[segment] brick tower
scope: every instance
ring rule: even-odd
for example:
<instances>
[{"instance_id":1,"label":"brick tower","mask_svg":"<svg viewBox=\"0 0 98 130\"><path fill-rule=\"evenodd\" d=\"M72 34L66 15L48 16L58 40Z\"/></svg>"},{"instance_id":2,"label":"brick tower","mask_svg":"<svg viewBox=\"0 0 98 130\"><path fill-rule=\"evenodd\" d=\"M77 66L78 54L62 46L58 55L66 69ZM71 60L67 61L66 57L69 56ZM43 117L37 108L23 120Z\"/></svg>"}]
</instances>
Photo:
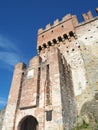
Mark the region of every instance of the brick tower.
<instances>
[{"instance_id":1,"label":"brick tower","mask_svg":"<svg viewBox=\"0 0 98 130\"><path fill-rule=\"evenodd\" d=\"M85 102L93 98L96 91L98 91L97 79L98 71L92 71L97 69L98 59L97 61L98 53L97 49L98 35L98 17L93 18L92 14L90 11L86 14L83 14L84 22L78 23L77 16L68 14L61 21L55 20L53 25L48 24L45 29L38 29L38 40L37 45L38 55L31 59L28 69L24 63L19 63L15 66L12 83L10 91L3 125L2 130L71 130L73 126L77 120L77 116L79 116L83 105Z\"/></svg>"}]
</instances>

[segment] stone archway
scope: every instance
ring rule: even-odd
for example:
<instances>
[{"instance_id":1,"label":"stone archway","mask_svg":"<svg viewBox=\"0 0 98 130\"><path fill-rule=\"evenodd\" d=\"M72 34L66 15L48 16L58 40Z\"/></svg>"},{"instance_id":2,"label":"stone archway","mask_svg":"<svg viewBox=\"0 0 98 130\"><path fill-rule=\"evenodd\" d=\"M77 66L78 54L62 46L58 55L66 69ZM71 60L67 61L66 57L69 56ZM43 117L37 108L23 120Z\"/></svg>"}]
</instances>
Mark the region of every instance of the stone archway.
<instances>
[{"instance_id":1,"label":"stone archway","mask_svg":"<svg viewBox=\"0 0 98 130\"><path fill-rule=\"evenodd\" d=\"M23 118L20 122L18 128L18 130L38 130L38 122L36 118L32 116L27 116Z\"/></svg>"}]
</instances>

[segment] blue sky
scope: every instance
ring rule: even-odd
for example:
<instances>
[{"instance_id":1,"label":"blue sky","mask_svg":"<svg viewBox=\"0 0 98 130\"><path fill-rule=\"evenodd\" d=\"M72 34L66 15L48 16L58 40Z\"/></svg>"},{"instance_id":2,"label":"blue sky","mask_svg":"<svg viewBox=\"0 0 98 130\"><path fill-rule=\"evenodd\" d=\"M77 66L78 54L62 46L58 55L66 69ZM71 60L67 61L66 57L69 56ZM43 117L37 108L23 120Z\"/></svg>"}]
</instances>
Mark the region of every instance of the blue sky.
<instances>
[{"instance_id":1,"label":"blue sky","mask_svg":"<svg viewBox=\"0 0 98 130\"><path fill-rule=\"evenodd\" d=\"M37 34L37 30L42 27L43 28L45 28L45 25L49 23L53 24L53 21L57 19L57 18L61 20L63 16L64 16L69 13L74 14L78 16L79 21L82 21L82 17L81 14L91 10L94 16L96 16L95 8L98 7L98 0L48 0L0 0L0 109L2 109L6 104L11 83L14 66L17 63L21 61L26 63L28 66L29 61L32 57L36 55Z\"/></svg>"}]
</instances>

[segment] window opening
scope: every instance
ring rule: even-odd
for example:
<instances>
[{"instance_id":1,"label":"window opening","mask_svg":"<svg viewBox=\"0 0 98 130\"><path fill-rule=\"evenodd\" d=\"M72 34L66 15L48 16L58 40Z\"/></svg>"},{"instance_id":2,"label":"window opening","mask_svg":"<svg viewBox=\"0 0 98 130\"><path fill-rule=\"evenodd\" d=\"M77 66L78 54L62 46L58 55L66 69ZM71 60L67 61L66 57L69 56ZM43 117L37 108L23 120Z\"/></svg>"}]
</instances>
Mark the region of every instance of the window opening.
<instances>
[{"instance_id":1,"label":"window opening","mask_svg":"<svg viewBox=\"0 0 98 130\"><path fill-rule=\"evenodd\" d=\"M45 42L43 45L44 48L47 48L47 46Z\"/></svg>"},{"instance_id":2,"label":"window opening","mask_svg":"<svg viewBox=\"0 0 98 130\"><path fill-rule=\"evenodd\" d=\"M48 41L48 45L51 46L52 42L51 44L51 41Z\"/></svg>"},{"instance_id":3,"label":"window opening","mask_svg":"<svg viewBox=\"0 0 98 130\"><path fill-rule=\"evenodd\" d=\"M56 39L54 39L52 40L55 45L57 43Z\"/></svg>"},{"instance_id":4,"label":"window opening","mask_svg":"<svg viewBox=\"0 0 98 130\"><path fill-rule=\"evenodd\" d=\"M41 45L40 47L39 45L39 51L43 50L42 49Z\"/></svg>"},{"instance_id":5,"label":"window opening","mask_svg":"<svg viewBox=\"0 0 98 130\"><path fill-rule=\"evenodd\" d=\"M65 34L63 35L64 39L68 39L68 38L67 34Z\"/></svg>"},{"instance_id":6,"label":"window opening","mask_svg":"<svg viewBox=\"0 0 98 130\"><path fill-rule=\"evenodd\" d=\"M59 42L61 42L62 41L62 37L60 35L58 38Z\"/></svg>"},{"instance_id":7,"label":"window opening","mask_svg":"<svg viewBox=\"0 0 98 130\"><path fill-rule=\"evenodd\" d=\"M48 111L46 111L46 119L47 121L51 121L52 119L52 110Z\"/></svg>"},{"instance_id":8,"label":"window opening","mask_svg":"<svg viewBox=\"0 0 98 130\"><path fill-rule=\"evenodd\" d=\"M71 30L69 33L70 37L74 37L74 34Z\"/></svg>"},{"instance_id":9,"label":"window opening","mask_svg":"<svg viewBox=\"0 0 98 130\"><path fill-rule=\"evenodd\" d=\"M46 105L50 105L51 104L50 93L50 78L49 69L49 65L47 65L47 69L46 78L46 87L45 85L46 89L46 93L45 91L46 95Z\"/></svg>"}]
</instances>

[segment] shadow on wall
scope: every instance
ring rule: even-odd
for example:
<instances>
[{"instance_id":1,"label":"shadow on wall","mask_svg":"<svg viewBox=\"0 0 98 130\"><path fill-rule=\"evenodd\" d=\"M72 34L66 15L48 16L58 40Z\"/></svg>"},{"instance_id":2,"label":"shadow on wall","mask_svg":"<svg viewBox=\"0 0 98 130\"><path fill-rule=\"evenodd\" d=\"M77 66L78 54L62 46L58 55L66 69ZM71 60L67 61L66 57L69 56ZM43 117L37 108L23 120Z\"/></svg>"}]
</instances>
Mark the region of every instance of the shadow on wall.
<instances>
[{"instance_id":1,"label":"shadow on wall","mask_svg":"<svg viewBox=\"0 0 98 130\"><path fill-rule=\"evenodd\" d=\"M59 58L59 62L60 76L60 84L61 88L62 100L62 105L63 109L62 112L64 125L64 129L71 129L76 121L77 113L77 111L75 101L74 91L72 79L72 73L71 68L69 64L67 64L67 60L66 62L65 57L60 54Z\"/></svg>"}]
</instances>

